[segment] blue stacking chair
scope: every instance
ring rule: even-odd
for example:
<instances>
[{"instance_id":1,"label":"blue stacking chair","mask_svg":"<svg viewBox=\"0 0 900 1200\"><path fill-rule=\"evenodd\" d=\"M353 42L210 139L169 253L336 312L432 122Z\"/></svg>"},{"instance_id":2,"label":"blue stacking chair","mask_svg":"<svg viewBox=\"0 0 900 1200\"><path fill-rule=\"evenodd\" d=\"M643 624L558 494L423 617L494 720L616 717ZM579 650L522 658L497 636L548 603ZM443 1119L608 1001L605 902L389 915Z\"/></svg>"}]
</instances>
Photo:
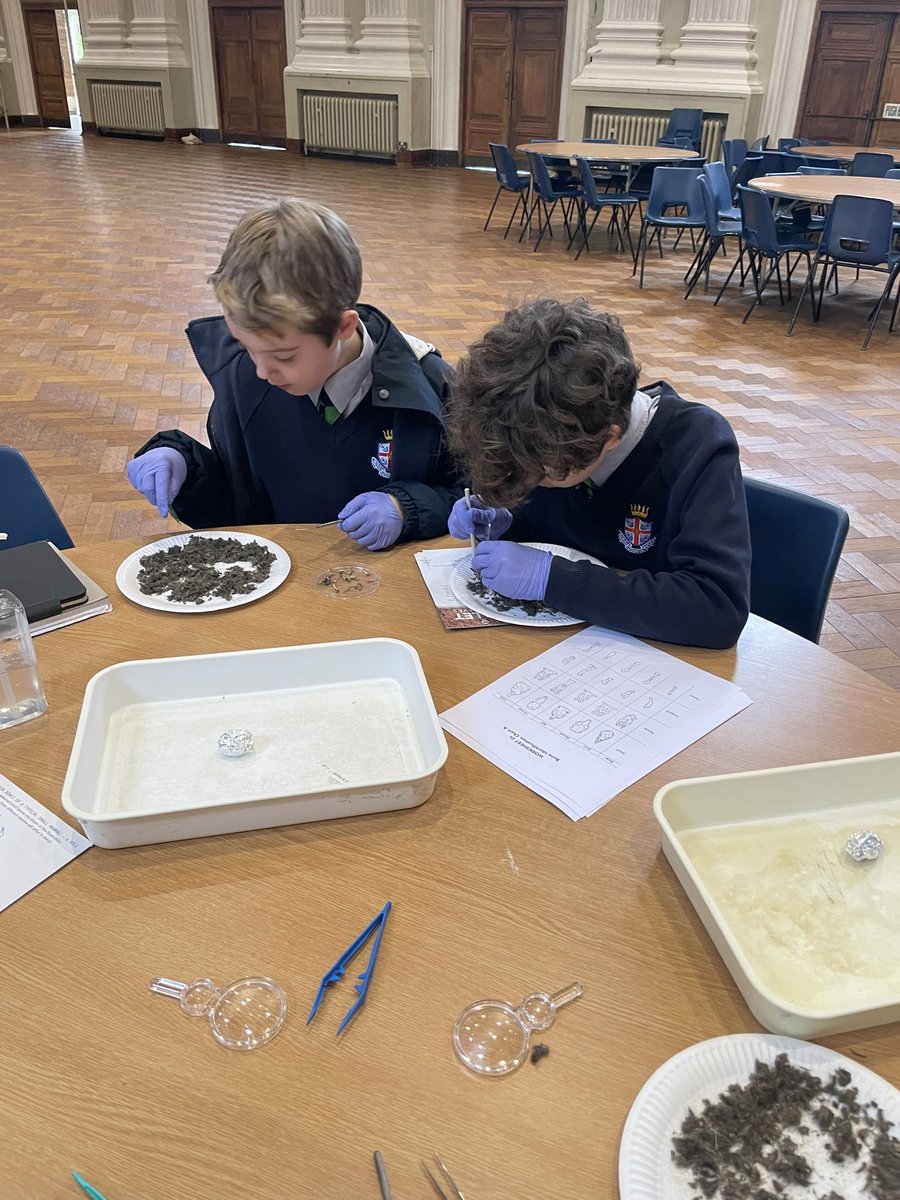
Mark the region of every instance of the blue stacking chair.
<instances>
[{"instance_id":1,"label":"blue stacking chair","mask_svg":"<svg viewBox=\"0 0 900 1200\"><path fill-rule=\"evenodd\" d=\"M571 245L572 232L569 225L569 217L580 200L580 186L574 183L561 182L557 184L552 180L542 155L532 151L526 151L531 173L533 195L532 204L526 223L519 236L519 242L529 229L535 212L537 213L539 232L533 251L537 250L546 231L552 236L551 216L561 201L565 228Z\"/></svg>"},{"instance_id":2,"label":"blue stacking chair","mask_svg":"<svg viewBox=\"0 0 900 1200\"><path fill-rule=\"evenodd\" d=\"M801 165L797 170L797 174L816 175L846 175L847 173L843 167L824 167L808 165Z\"/></svg>"},{"instance_id":3,"label":"blue stacking chair","mask_svg":"<svg viewBox=\"0 0 900 1200\"><path fill-rule=\"evenodd\" d=\"M737 197L739 187L749 184L752 179L762 176L766 172L761 168L762 158L761 154L748 154L738 168L732 180L732 196Z\"/></svg>"},{"instance_id":4,"label":"blue stacking chair","mask_svg":"<svg viewBox=\"0 0 900 1200\"><path fill-rule=\"evenodd\" d=\"M0 550L44 540L51 541L59 550L72 548L74 544L56 510L23 454L12 446L2 445L0 449L0 530L5 536L0 542Z\"/></svg>"},{"instance_id":5,"label":"blue stacking chair","mask_svg":"<svg viewBox=\"0 0 900 1200\"><path fill-rule=\"evenodd\" d=\"M636 272L640 261L640 277L639 286L643 288L646 252L649 240L656 235L659 246L659 253L662 258L661 236L664 229L686 230L705 230L706 219L699 187L700 171L681 168L660 166L654 170L646 211L642 220L639 241L635 254L633 276ZM683 210L676 214L672 212L673 208Z\"/></svg>"},{"instance_id":6,"label":"blue stacking chair","mask_svg":"<svg viewBox=\"0 0 900 1200\"><path fill-rule=\"evenodd\" d=\"M837 195L831 204L822 235L787 332L791 336L805 295L809 291L814 323L820 318L826 281L830 269L845 265L886 274L885 286L871 312L862 349L866 349L879 316L900 269L900 253L892 251L893 231L893 206L889 200L843 195ZM819 295L815 296L815 275L820 266ZM892 331L896 318L897 306L895 302L890 325Z\"/></svg>"},{"instance_id":7,"label":"blue stacking chair","mask_svg":"<svg viewBox=\"0 0 900 1200\"><path fill-rule=\"evenodd\" d=\"M723 162L714 161L707 164L703 171L703 175L716 202L718 212L721 217L731 220L740 220L740 210L734 203L732 190L726 168Z\"/></svg>"},{"instance_id":8,"label":"blue stacking chair","mask_svg":"<svg viewBox=\"0 0 900 1200\"><path fill-rule=\"evenodd\" d=\"M777 140L777 151L782 152L787 152L798 146L809 144L806 139L784 137Z\"/></svg>"},{"instance_id":9,"label":"blue stacking chair","mask_svg":"<svg viewBox=\"0 0 900 1200\"><path fill-rule=\"evenodd\" d=\"M598 192L590 163L579 155L575 160L580 175L581 189L579 200L579 220L575 231L570 239L570 246L580 230L583 236L583 242L576 255L576 261L584 250L590 251L589 237L604 207L611 213L610 230L616 229L621 250L624 254L623 227L633 257L634 249L630 231L630 221L633 210L638 201L636 197L623 192ZM594 215L589 228L586 222L587 209L593 210Z\"/></svg>"},{"instance_id":10,"label":"blue stacking chair","mask_svg":"<svg viewBox=\"0 0 900 1200\"><path fill-rule=\"evenodd\" d=\"M849 527L849 518L845 509L831 502L773 483L744 476L744 485L748 510L752 556L750 611L814 643L819 640L829 594Z\"/></svg>"},{"instance_id":11,"label":"blue stacking chair","mask_svg":"<svg viewBox=\"0 0 900 1200\"><path fill-rule=\"evenodd\" d=\"M703 110L698 108L674 108L670 114L665 131L657 141L657 146L668 146L686 148L699 152L702 130Z\"/></svg>"},{"instance_id":12,"label":"blue stacking chair","mask_svg":"<svg viewBox=\"0 0 900 1200\"><path fill-rule=\"evenodd\" d=\"M724 248L727 237L741 237L741 220L722 216L706 172L709 167L699 176L699 188L705 216L705 236L686 277L688 284L685 294L685 299L689 298L700 278L705 276L704 291L708 290L710 269L713 260L720 248Z\"/></svg>"},{"instance_id":13,"label":"blue stacking chair","mask_svg":"<svg viewBox=\"0 0 900 1200\"><path fill-rule=\"evenodd\" d=\"M768 142L768 134L756 139L751 145L749 153L753 154L758 154L765 150Z\"/></svg>"},{"instance_id":14,"label":"blue stacking chair","mask_svg":"<svg viewBox=\"0 0 900 1200\"><path fill-rule=\"evenodd\" d=\"M780 267L781 260L792 253L804 256L809 267L814 245L793 230L779 230L776 224L770 199L759 190L741 185L739 189L739 198L742 217L742 255L746 251L755 294L754 299L742 318L744 324L756 306L762 303L763 295L774 274L777 278L781 303L786 302ZM718 304L737 267L741 265L742 283L745 275L742 258L736 262L721 288L714 303ZM796 262L792 266L789 256L786 260L788 297L790 299L790 281ZM767 273L763 276L764 264L769 264Z\"/></svg>"},{"instance_id":15,"label":"blue stacking chair","mask_svg":"<svg viewBox=\"0 0 900 1200\"><path fill-rule=\"evenodd\" d=\"M887 171L894 167L894 159L892 154L875 152L860 151L854 157L850 166L849 175L859 177L882 178L886 176Z\"/></svg>"},{"instance_id":16,"label":"blue stacking chair","mask_svg":"<svg viewBox=\"0 0 900 1200\"><path fill-rule=\"evenodd\" d=\"M487 230L490 221L502 192L507 191L516 195L516 200L504 234L504 240L508 235L513 221L521 205L523 219L527 206L527 194L530 184L530 175L517 170L510 148L504 144L488 143L494 165L498 186L494 200L483 228Z\"/></svg>"},{"instance_id":17,"label":"blue stacking chair","mask_svg":"<svg viewBox=\"0 0 900 1200\"><path fill-rule=\"evenodd\" d=\"M733 179L738 168L747 156L749 147L746 139L738 138L723 140L721 145L724 165L730 182Z\"/></svg>"}]
</instances>

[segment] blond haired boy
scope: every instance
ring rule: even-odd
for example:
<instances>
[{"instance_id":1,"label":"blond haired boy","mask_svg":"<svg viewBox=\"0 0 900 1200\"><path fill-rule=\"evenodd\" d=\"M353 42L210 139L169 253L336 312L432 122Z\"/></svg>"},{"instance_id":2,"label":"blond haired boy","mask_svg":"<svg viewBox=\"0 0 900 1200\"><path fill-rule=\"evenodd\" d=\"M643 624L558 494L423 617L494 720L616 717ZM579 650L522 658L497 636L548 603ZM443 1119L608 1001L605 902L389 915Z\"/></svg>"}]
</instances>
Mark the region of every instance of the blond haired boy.
<instances>
[{"instance_id":1,"label":"blond haired boy","mask_svg":"<svg viewBox=\"0 0 900 1200\"><path fill-rule=\"evenodd\" d=\"M344 221L324 206L300 200L284 200L249 211L232 232L219 266L209 279L225 315L191 321L186 331L198 363L215 390L207 425L209 448L178 430L160 431L138 450L126 469L130 483L166 516L169 510L190 527L340 521L341 528L365 548L382 549L400 539L433 537L445 532L451 504L461 493L443 435L442 420L449 370L433 346L400 332L381 311L358 302L362 279L361 253Z\"/></svg>"}]
</instances>

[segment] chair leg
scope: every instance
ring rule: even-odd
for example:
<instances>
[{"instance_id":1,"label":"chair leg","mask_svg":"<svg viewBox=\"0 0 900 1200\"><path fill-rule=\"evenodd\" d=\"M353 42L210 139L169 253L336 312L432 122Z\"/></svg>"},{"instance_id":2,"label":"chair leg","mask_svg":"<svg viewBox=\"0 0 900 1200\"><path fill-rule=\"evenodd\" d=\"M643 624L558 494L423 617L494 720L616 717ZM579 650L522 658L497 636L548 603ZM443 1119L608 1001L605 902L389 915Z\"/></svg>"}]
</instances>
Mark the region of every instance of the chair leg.
<instances>
[{"instance_id":1,"label":"chair leg","mask_svg":"<svg viewBox=\"0 0 900 1200\"><path fill-rule=\"evenodd\" d=\"M819 284L818 301L813 303L813 321L818 322L822 311L827 272L823 269ZM813 297L815 289L813 288L811 292L811 298Z\"/></svg>"},{"instance_id":2,"label":"chair leg","mask_svg":"<svg viewBox=\"0 0 900 1200\"><path fill-rule=\"evenodd\" d=\"M595 213L589 228L584 228L584 240L575 257L576 263L582 252L590 252L589 241L590 235L593 231L601 210L599 208ZM584 221L584 217L581 219Z\"/></svg>"},{"instance_id":3,"label":"chair leg","mask_svg":"<svg viewBox=\"0 0 900 1200\"><path fill-rule=\"evenodd\" d=\"M648 235L648 225L645 219L642 228L642 242L639 242L640 260L640 271L639 288L643 288Z\"/></svg>"},{"instance_id":4,"label":"chair leg","mask_svg":"<svg viewBox=\"0 0 900 1200\"><path fill-rule=\"evenodd\" d=\"M524 212L526 206L525 195L524 191L520 191L516 197L516 202L514 206L504 233L504 241L508 237L512 224L521 203Z\"/></svg>"},{"instance_id":5,"label":"chair leg","mask_svg":"<svg viewBox=\"0 0 900 1200\"><path fill-rule=\"evenodd\" d=\"M634 247L630 227L632 213L635 206L633 205L628 205L624 228L625 228L625 234L628 240L630 250L633 256L634 252ZM622 250L624 254L624 244L622 244ZM621 240L621 231L620 233L620 242Z\"/></svg>"},{"instance_id":6,"label":"chair leg","mask_svg":"<svg viewBox=\"0 0 900 1200\"><path fill-rule=\"evenodd\" d=\"M501 193L503 189L501 184L498 188L483 228L484 232L488 229L489 223L494 212Z\"/></svg>"},{"instance_id":7,"label":"chair leg","mask_svg":"<svg viewBox=\"0 0 900 1200\"><path fill-rule=\"evenodd\" d=\"M866 335L862 345L864 351L867 347L870 339L885 301L892 287L897 274L897 267L890 270L885 286L879 298L869 323Z\"/></svg>"},{"instance_id":8,"label":"chair leg","mask_svg":"<svg viewBox=\"0 0 900 1200\"><path fill-rule=\"evenodd\" d=\"M695 272L702 269L701 263L705 262L706 252L709 242L709 236L705 231L699 248L696 252L689 266L683 276L683 280L687 283L693 276Z\"/></svg>"},{"instance_id":9,"label":"chair leg","mask_svg":"<svg viewBox=\"0 0 900 1200\"><path fill-rule=\"evenodd\" d=\"M714 306L717 306L729 283L738 267L742 265L745 251L743 243L741 243L739 255L732 266L725 280L721 286L714 301Z\"/></svg>"},{"instance_id":10,"label":"chair leg","mask_svg":"<svg viewBox=\"0 0 900 1200\"><path fill-rule=\"evenodd\" d=\"M814 297L811 285L814 278L815 271L819 263L820 256L817 250L815 259L812 262L796 305L786 332L786 336L791 336L801 307L808 290L811 292L811 301L814 306ZM822 271L827 273L827 266L824 266Z\"/></svg>"}]
</instances>

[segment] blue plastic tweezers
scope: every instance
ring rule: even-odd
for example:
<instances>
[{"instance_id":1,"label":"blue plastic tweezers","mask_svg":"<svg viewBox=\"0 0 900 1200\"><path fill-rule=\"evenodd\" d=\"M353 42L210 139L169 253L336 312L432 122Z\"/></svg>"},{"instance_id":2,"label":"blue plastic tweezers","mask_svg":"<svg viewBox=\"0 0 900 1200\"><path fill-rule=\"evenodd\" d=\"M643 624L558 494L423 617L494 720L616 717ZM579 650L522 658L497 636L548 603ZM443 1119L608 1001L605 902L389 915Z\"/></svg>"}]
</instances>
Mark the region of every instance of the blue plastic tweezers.
<instances>
[{"instance_id":1,"label":"blue plastic tweezers","mask_svg":"<svg viewBox=\"0 0 900 1200\"><path fill-rule=\"evenodd\" d=\"M328 986L342 978L349 963L362 948L374 932L376 935L368 962L358 977L359 982L354 985L358 997L344 1016L336 1031L339 1036L365 1001L367 992L374 970L386 921L391 908L389 900L376 917L344 952L324 976L320 984L307 1019L307 1025L311 1022L319 1007Z\"/></svg>"}]
</instances>

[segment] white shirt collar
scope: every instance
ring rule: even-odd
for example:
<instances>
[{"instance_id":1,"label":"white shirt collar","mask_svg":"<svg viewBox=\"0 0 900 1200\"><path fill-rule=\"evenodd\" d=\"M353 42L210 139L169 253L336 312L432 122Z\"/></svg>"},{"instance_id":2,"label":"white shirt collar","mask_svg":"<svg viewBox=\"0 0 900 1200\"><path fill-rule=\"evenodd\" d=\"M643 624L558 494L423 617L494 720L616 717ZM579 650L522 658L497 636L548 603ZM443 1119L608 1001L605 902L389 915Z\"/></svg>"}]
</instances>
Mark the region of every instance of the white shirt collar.
<instances>
[{"instance_id":1,"label":"white shirt collar","mask_svg":"<svg viewBox=\"0 0 900 1200\"><path fill-rule=\"evenodd\" d=\"M628 427L620 442L603 459L590 476L591 481L598 486L603 484L621 464L642 438L657 408L659 400L658 394L651 396L637 390L632 402L630 418Z\"/></svg>"},{"instance_id":2,"label":"white shirt collar","mask_svg":"<svg viewBox=\"0 0 900 1200\"><path fill-rule=\"evenodd\" d=\"M362 347L358 357L336 372L325 381L324 386L331 403L343 417L348 416L359 404L371 388L373 379L372 364L375 349L374 344L361 319L358 323L358 329L362 337ZM318 388L309 394L311 402L316 405L322 388Z\"/></svg>"}]
</instances>

